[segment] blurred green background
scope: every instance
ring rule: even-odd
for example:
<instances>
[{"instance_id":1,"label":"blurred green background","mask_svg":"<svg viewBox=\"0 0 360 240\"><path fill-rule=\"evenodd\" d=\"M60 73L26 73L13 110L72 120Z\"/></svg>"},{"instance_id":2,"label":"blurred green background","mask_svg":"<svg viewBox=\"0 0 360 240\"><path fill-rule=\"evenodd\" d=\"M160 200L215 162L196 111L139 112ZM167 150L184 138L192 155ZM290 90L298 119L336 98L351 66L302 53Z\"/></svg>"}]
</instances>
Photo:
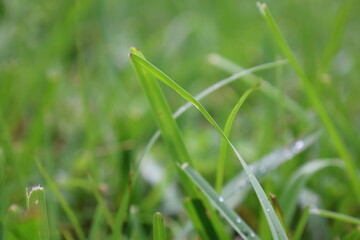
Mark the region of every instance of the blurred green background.
<instances>
[{"instance_id":1,"label":"blurred green background","mask_svg":"<svg viewBox=\"0 0 360 240\"><path fill-rule=\"evenodd\" d=\"M156 129L149 106L129 61L128 52L131 45L139 48L148 59L191 93L195 94L230 74L208 63L209 54L217 53L246 68L283 58L281 53L258 10L255 1L241 0L170 0L134 1L124 0L68 0L36 1L2 0L0 4L0 145L1 197L0 212L3 230L9 222L9 207L13 204L25 208L25 188L39 184L46 185L33 160L40 159L49 174L59 186L67 200L76 212L85 231L89 228L96 204L94 193L81 186L93 183L99 186L111 210L115 212L122 198L130 168ZM328 0L292 0L288 1L266 1L287 40L302 64L353 154L354 159L358 161L358 138L360 118L360 103L358 93L360 86L360 34L359 1L354 1L343 31L335 34L340 37L339 47L329 63L324 63L324 52L331 36L342 1ZM233 140L249 164L269 152L321 126L312 107L302 90L302 86L289 65L278 69L264 71L258 74L307 109L313 124L304 123L259 92L254 93L245 104L232 132ZM200 171L213 184L220 138L196 111L192 110L178 120L184 137ZM311 182L310 186L322 196L325 207L335 210L360 212L351 202L355 201L352 196L342 197L350 189L342 172L328 170ZM264 183L267 190L275 192L282 188L293 171L306 161L315 158L338 157L325 132L313 148L279 170ZM234 104L248 86L238 82L213 94L201 102L222 127ZM133 189L132 204L139 206L145 232L155 210L163 209L162 190L154 193L144 175ZM59 240L62 230L71 228L51 191L47 191L49 218L52 237ZM175 170L160 140L149 156L168 170L166 181L174 181ZM253 226L257 225L258 206L250 200L256 198L251 194L242 210ZM185 102L168 88L164 89L173 110ZM226 180L242 169L236 161L230 161ZM348 231L340 224L332 230L333 236ZM345 129L353 132L350 138Z\"/></svg>"}]
</instances>

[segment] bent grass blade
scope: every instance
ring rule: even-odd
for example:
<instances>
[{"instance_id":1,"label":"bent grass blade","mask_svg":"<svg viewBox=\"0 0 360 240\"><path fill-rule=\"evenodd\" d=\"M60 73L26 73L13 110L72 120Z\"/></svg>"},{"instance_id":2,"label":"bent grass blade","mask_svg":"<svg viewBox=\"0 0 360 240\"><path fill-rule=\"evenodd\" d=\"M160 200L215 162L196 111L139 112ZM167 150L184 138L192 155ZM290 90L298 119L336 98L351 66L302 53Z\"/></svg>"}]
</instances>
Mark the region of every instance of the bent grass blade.
<instances>
[{"instance_id":1,"label":"bent grass blade","mask_svg":"<svg viewBox=\"0 0 360 240\"><path fill-rule=\"evenodd\" d=\"M138 52L134 47L130 51L130 57L133 63L140 68L146 69L148 71L155 77L170 87L174 90L181 96L193 104L202 114L206 118L210 124L214 126L219 133L227 142L231 147L242 165L253 187L263 209L263 211L266 217L272 233L274 239L287 239L285 232L281 225L279 220L264 191L252 172L247 165L245 161L218 125L202 105L190 94L183 89L176 83L174 81L137 53Z\"/></svg>"}]
</instances>

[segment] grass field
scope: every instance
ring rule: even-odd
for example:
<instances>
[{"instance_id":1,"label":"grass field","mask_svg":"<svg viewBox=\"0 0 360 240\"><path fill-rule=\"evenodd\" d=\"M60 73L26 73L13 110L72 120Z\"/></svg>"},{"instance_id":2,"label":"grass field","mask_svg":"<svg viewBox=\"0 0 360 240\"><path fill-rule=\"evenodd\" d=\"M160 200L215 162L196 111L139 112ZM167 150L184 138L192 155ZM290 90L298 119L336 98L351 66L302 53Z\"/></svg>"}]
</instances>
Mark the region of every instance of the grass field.
<instances>
[{"instance_id":1,"label":"grass field","mask_svg":"<svg viewBox=\"0 0 360 240\"><path fill-rule=\"evenodd\" d=\"M278 1L235 1L225 0L167 1L163 0L143 1L114 0L38 1L5 0L0 3L0 239L8 240L23 239L81 240L110 239L222 239L360 239L360 103L359 98L360 80L360 2L352 0Z\"/></svg>"}]
</instances>

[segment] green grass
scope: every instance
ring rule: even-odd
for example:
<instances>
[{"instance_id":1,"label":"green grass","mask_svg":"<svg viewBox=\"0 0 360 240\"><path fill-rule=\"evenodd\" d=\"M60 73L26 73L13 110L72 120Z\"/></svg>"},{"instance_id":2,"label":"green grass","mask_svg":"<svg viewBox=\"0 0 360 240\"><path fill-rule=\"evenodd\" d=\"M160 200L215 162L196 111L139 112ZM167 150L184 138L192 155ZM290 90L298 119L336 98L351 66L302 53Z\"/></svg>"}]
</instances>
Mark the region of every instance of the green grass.
<instances>
[{"instance_id":1,"label":"green grass","mask_svg":"<svg viewBox=\"0 0 360 240\"><path fill-rule=\"evenodd\" d=\"M286 1L259 3L243 0L235 2L230 0L168 1L163 0L143 1L23 1L0 1L0 239L12 240L23 239L234 239L240 236L244 239L359 239L360 191L359 176L360 134L358 94L360 72L359 17L360 4L355 0L335 1ZM128 57L129 46L137 46L147 58L134 48Z\"/></svg>"}]
</instances>

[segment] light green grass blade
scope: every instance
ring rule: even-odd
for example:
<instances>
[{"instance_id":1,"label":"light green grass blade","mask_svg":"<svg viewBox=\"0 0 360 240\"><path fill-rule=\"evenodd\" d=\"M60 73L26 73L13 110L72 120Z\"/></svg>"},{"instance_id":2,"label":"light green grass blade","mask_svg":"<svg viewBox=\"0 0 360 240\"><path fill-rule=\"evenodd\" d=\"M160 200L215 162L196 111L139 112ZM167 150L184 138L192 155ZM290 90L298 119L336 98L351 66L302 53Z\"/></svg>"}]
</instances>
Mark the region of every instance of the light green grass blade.
<instances>
[{"instance_id":1,"label":"light green grass blade","mask_svg":"<svg viewBox=\"0 0 360 240\"><path fill-rule=\"evenodd\" d=\"M344 214L331 211L323 209L313 208L311 209L310 210L310 214L315 215L321 216L327 218L329 218L335 220L340 221L351 224L360 225L360 218L358 218Z\"/></svg>"},{"instance_id":2,"label":"light green grass blade","mask_svg":"<svg viewBox=\"0 0 360 240\"><path fill-rule=\"evenodd\" d=\"M250 86L254 86L257 82L261 81L261 85L259 86L259 90L267 96L272 99L278 104L283 107L288 111L293 114L304 123L309 123L308 113L303 107L283 93L269 82L256 76L253 71L253 73L248 74L241 79L243 82ZM230 73L234 73L238 72L243 71L243 67L242 67L235 63L217 54L212 54L210 63L213 65L225 70ZM288 61L280 60L281 63L285 64Z\"/></svg>"},{"instance_id":3,"label":"light green grass blade","mask_svg":"<svg viewBox=\"0 0 360 240\"><path fill-rule=\"evenodd\" d=\"M148 98L153 111L152 111L157 124L168 147L170 153L175 164L176 163L183 163L189 161L189 165L193 163L183 141L179 128L172 116L170 108L163 94L159 84L149 70L142 67L138 62L134 61L133 56L140 56L143 60L143 55L136 49L132 47L130 55L133 65L143 88ZM189 178L178 167L177 170L181 184L189 196L193 198L201 198L211 220L221 239L229 239L229 237L224 226L222 225L220 220L207 201L197 190L195 186Z\"/></svg>"},{"instance_id":4,"label":"light green grass blade","mask_svg":"<svg viewBox=\"0 0 360 240\"><path fill-rule=\"evenodd\" d=\"M292 238L292 240L301 240L301 238L303 234L307 222L309 217L309 210L310 210L309 206L304 209L303 210L302 214L297 224L297 226L294 234Z\"/></svg>"},{"instance_id":5,"label":"light green grass blade","mask_svg":"<svg viewBox=\"0 0 360 240\"><path fill-rule=\"evenodd\" d=\"M288 59L293 68L300 79L306 93L311 101L326 129L334 144L336 149L343 160L346 166L347 174L349 178L350 183L356 196L358 201L360 201L360 182L357 173L357 167L355 164L353 159L335 126L324 106L320 98L315 89L298 62L296 58L279 29L266 4L258 3L258 7L263 16L268 24L271 31L278 44Z\"/></svg>"},{"instance_id":6,"label":"light green grass blade","mask_svg":"<svg viewBox=\"0 0 360 240\"><path fill-rule=\"evenodd\" d=\"M180 95L184 98L192 103L215 128L219 133L227 142L232 148L243 167L256 193L264 212L269 224L271 231L273 235L274 239L287 239L285 232L280 223L268 199L261 186L251 171L248 167L245 161L230 141L225 135L221 129L210 115L202 105L191 95L183 89L176 83L166 75L141 56L136 54L133 50L130 55L131 59L142 67L154 75L155 77L163 82L174 90Z\"/></svg>"},{"instance_id":7,"label":"light green grass blade","mask_svg":"<svg viewBox=\"0 0 360 240\"><path fill-rule=\"evenodd\" d=\"M218 193L221 193L222 185L223 187L224 172L225 168L228 149L228 147L227 143L224 138L223 140L222 138L221 144L219 158L217 166L216 177L216 181L215 188ZM228 137L229 137L231 128L236 115L236 114L246 99L256 88L255 87L246 91L241 97L231 112L226 122L224 129L224 134Z\"/></svg>"},{"instance_id":8,"label":"light green grass blade","mask_svg":"<svg viewBox=\"0 0 360 240\"><path fill-rule=\"evenodd\" d=\"M186 163L181 166L181 167L185 173L189 176L202 192L210 199L212 203L215 207L225 218L228 222L239 235L244 239L259 239L251 228L235 213L235 211L228 207L225 203L223 197L219 196L213 188L203 179L199 173L198 173Z\"/></svg>"},{"instance_id":9,"label":"light green grass blade","mask_svg":"<svg viewBox=\"0 0 360 240\"><path fill-rule=\"evenodd\" d=\"M50 236L49 235L49 226L48 222L46 206L45 197L45 192L43 187L37 186L36 187L32 187L32 189L28 192L27 193L27 205L28 211L32 216L33 214L36 222L36 229L33 230L38 233L38 240L48 240Z\"/></svg>"},{"instance_id":10,"label":"light green grass blade","mask_svg":"<svg viewBox=\"0 0 360 240\"><path fill-rule=\"evenodd\" d=\"M292 143L285 147L279 148L268 154L263 157L255 163L249 166L249 167L258 179L262 179L265 175L274 170L284 163L292 159L299 154L314 144L318 139L320 135L320 131L317 131L306 136ZM222 195L228 204L233 207L237 206L242 201L250 187L250 183L247 181L247 177L245 173L241 172L230 180L223 188Z\"/></svg>"},{"instance_id":11,"label":"light green grass blade","mask_svg":"<svg viewBox=\"0 0 360 240\"><path fill-rule=\"evenodd\" d=\"M154 214L153 223L153 239L156 240L166 240L166 231L161 213L158 212Z\"/></svg>"},{"instance_id":12,"label":"light green grass blade","mask_svg":"<svg viewBox=\"0 0 360 240\"><path fill-rule=\"evenodd\" d=\"M311 176L312 176L321 170L330 167L343 167L342 161L335 159L321 159L319 160L315 160L307 163L297 170L292 176L282 193L280 197L280 204L284 212L286 222L290 222L294 214L296 206L298 201L297 200L300 192L304 187Z\"/></svg>"},{"instance_id":13,"label":"light green grass blade","mask_svg":"<svg viewBox=\"0 0 360 240\"><path fill-rule=\"evenodd\" d=\"M95 213L92 219L91 227L89 231L89 234L88 239L91 240L96 240L100 238L101 237L102 229L102 225L104 221L103 212L103 206L99 205L96 208Z\"/></svg>"},{"instance_id":14,"label":"light green grass blade","mask_svg":"<svg viewBox=\"0 0 360 240\"><path fill-rule=\"evenodd\" d=\"M123 239L122 234L122 228L128 214L128 210L130 199L130 191L129 186L125 191L115 217L115 218L114 226L117 226L118 227L113 229L115 230L113 231L110 239L113 240Z\"/></svg>"},{"instance_id":15,"label":"light green grass blade","mask_svg":"<svg viewBox=\"0 0 360 240\"><path fill-rule=\"evenodd\" d=\"M75 232L80 240L85 240L85 235L77 218L76 215L67 202L61 193L59 189L48 173L45 169L40 161L41 160L35 159L35 162L41 174L44 178L47 183L47 184L56 197L60 203L61 206L68 217L69 220L71 224L74 228Z\"/></svg>"}]
</instances>

